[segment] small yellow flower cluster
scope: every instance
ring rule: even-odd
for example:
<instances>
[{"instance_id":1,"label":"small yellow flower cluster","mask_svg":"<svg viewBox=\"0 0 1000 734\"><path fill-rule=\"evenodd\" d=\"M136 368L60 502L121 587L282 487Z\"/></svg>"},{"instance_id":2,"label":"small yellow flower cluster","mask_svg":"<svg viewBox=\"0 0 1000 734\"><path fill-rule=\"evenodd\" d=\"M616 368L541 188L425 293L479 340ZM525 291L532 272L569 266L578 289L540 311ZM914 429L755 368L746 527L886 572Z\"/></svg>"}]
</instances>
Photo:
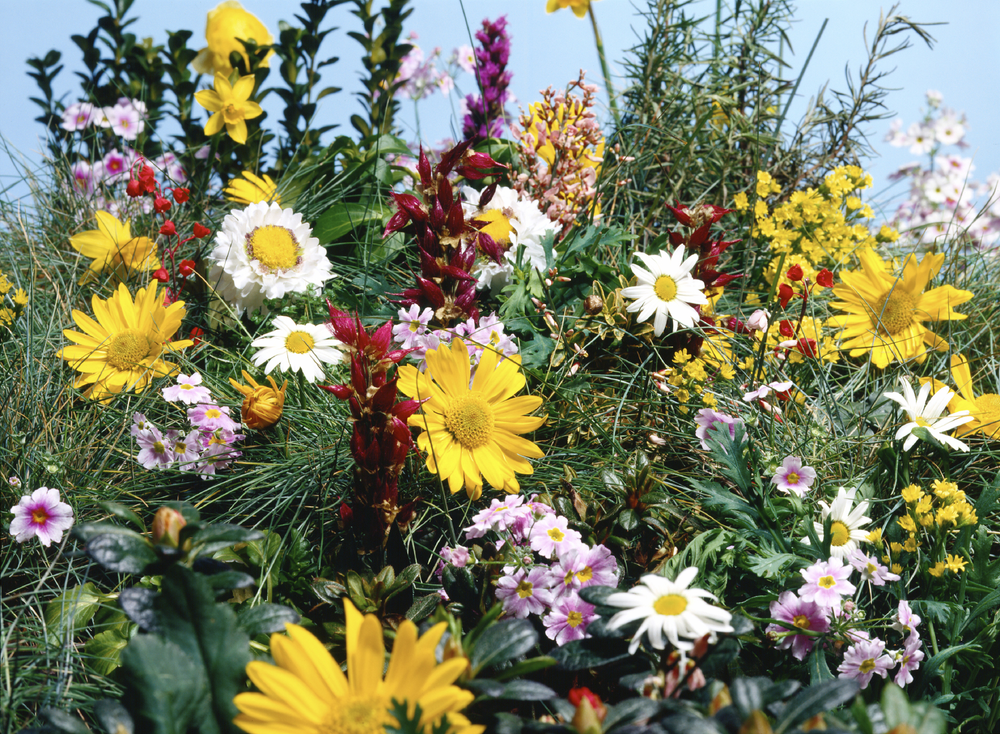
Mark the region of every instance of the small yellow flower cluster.
<instances>
[{"instance_id":1,"label":"small yellow flower cluster","mask_svg":"<svg viewBox=\"0 0 1000 734\"><path fill-rule=\"evenodd\" d=\"M907 514L897 519L896 524L908 535L905 543L893 542L889 544L894 570L901 565L897 562L903 553L916 554L922 546L929 549L923 554L929 565L926 570L934 577L940 577L947 571L957 574L965 569L967 561L962 555L949 553L946 546L950 533L977 523L978 519L975 509L968 501L965 494L955 483L942 480L934 480L931 493L926 493L920 486L912 484L902 489L900 494L907 506Z\"/></svg>"},{"instance_id":2,"label":"small yellow flower cluster","mask_svg":"<svg viewBox=\"0 0 1000 734\"><path fill-rule=\"evenodd\" d=\"M781 189L768 173L758 170L756 189L757 199L753 208L759 235L768 240L773 258L764 276L771 282L779 275L784 283L783 272L796 263L802 267L804 276L814 281L816 273L824 267L832 268L845 262L854 251L861 247L874 246L883 241L891 241L899 235L884 225L877 237L873 237L864 221L875 216L870 206L863 203L857 192L872 187L872 177L857 166L840 166L827 175L819 188L793 192L788 199L770 209L766 199ZM750 208L745 196L735 202L737 209ZM778 273L779 263L783 273Z\"/></svg>"},{"instance_id":3,"label":"small yellow flower cluster","mask_svg":"<svg viewBox=\"0 0 1000 734\"><path fill-rule=\"evenodd\" d=\"M29 301L29 297L23 288L14 289L6 274L0 271L0 325L7 326L12 325L15 319L23 312ZM13 289L13 295L9 295Z\"/></svg>"},{"instance_id":4,"label":"small yellow flower cluster","mask_svg":"<svg viewBox=\"0 0 1000 734\"><path fill-rule=\"evenodd\" d=\"M700 403L700 407L717 408L717 399L708 387L719 378L729 381L733 380L736 374L734 366L728 353L728 346L710 336L703 341L701 353L696 358L686 349L681 349L673 354L673 366L657 371L652 375L659 388L677 401L679 413L686 414L690 413L692 401Z\"/></svg>"}]
</instances>

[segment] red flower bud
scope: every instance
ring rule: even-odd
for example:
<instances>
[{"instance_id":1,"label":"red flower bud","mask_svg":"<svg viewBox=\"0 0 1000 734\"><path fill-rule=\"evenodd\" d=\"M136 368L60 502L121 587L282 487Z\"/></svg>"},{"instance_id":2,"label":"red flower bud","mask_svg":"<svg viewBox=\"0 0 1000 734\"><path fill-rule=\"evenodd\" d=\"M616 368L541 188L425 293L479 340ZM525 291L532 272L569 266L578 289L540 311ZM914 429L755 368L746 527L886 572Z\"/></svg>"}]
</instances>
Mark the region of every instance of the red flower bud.
<instances>
[{"instance_id":1,"label":"red flower bud","mask_svg":"<svg viewBox=\"0 0 1000 734\"><path fill-rule=\"evenodd\" d=\"M143 194L140 182L136 179L133 179L128 182L126 190L127 195L131 198L136 198Z\"/></svg>"},{"instance_id":2,"label":"red flower bud","mask_svg":"<svg viewBox=\"0 0 1000 734\"><path fill-rule=\"evenodd\" d=\"M818 285L829 288L833 286L833 273L825 268L816 274L816 281Z\"/></svg>"},{"instance_id":3,"label":"red flower bud","mask_svg":"<svg viewBox=\"0 0 1000 734\"><path fill-rule=\"evenodd\" d=\"M796 295L793 289L787 284L780 284L778 291L779 300L782 308L786 308L791 299Z\"/></svg>"},{"instance_id":4,"label":"red flower bud","mask_svg":"<svg viewBox=\"0 0 1000 734\"><path fill-rule=\"evenodd\" d=\"M195 237L200 239L207 237L211 235L211 230L208 228L203 226L199 223L195 223L193 226L193 233Z\"/></svg>"},{"instance_id":5,"label":"red flower bud","mask_svg":"<svg viewBox=\"0 0 1000 734\"><path fill-rule=\"evenodd\" d=\"M168 271L163 266L154 272L153 276L158 282L163 283L167 283L170 278Z\"/></svg>"},{"instance_id":6,"label":"red flower bud","mask_svg":"<svg viewBox=\"0 0 1000 734\"><path fill-rule=\"evenodd\" d=\"M787 276L789 280L798 282L802 279L803 275L803 268L798 264L794 264L787 272Z\"/></svg>"},{"instance_id":7,"label":"red flower bud","mask_svg":"<svg viewBox=\"0 0 1000 734\"><path fill-rule=\"evenodd\" d=\"M781 320L779 324L779 331L782 337L790 338L794 336L794 328L791 321L787 320Z\"/></svg>"},{"instance_id":8,"label":"red flower bud","mask_svg":"<svg viewBox=\"0 0 1000 734\"><path fill-rule=\"evenodd\" d=\"M195 346L199 344L203 341L200 337L204 336L205 332L202 328L198 327L194 327L190 330L189 337L194 343Z\"/></svg>"},{"instance_id":9,"label":"red flower bud","mask_svg":"<svg viewBox=\"0 0 1000 734\"><path fill-rule=\"evenodd\" d=\"M801 338L797 340L797 349L802 355L810 358L814 358L818 357L818 351L816 341L810 338Z\"/></svg>"},{"instance_id":10,"label":"red flower bud","mask_svg":"<svg viewBox=\"0 0 1000 734\"><path fill-rule=\"evenodd\" d=\"M188 201L190 192L187 188L174 188L172 194L174 199L178 204L182 204Z\"/></svg>"},{"instance_id":11,"label":"red flower bud","mask_svg":"<svg viewBox=\"0 0 1000 734\"><path fill-rule=\"evenodd\" d=\"M170 201L160 196L156 196L153 206L155 213L161 214L169 211L172 206Z\"/></svg>"},{"instance_id":12,"label":"red flower bud","mask_svg":"<svg viewBox=\"0 0 1000 734\"><path fill-rule=\"evenodd\" d=\"M160 228L159 233L166 236L176 236L177 232L176 231L175 225L171 220L167 220Z\"/></svg>"},{"instance_id":13,"label":"red flower bud","mask_svg":"<svg viewBox=\"0 0 1000 734\"><path fill-rule=\"evenodd\" d=\"M188 259L183 259L178 268L179 273L183 276L186 277L194 273L196 266L195 261Z\"/></svg>"}]
</instances>

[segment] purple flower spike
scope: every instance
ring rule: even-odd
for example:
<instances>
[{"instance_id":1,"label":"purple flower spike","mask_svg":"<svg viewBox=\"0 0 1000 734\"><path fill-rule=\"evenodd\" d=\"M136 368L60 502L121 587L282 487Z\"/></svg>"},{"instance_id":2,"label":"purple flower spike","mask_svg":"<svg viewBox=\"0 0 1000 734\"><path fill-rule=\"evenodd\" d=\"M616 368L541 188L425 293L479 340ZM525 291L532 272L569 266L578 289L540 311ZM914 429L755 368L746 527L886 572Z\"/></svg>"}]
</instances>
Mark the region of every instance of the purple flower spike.
<instances>
[{"instance_id":1,"label":"purple flower spike","mask_svg":"<svg viewBox=\"0 0 1000 734\"><path fill-rule=\"evenodd\" d=\"M467 111L463 121L463 136L467 139L474 138L499 137L512 119L504 107L510 96L507 90L513 75L506 68L510 53L510 38L506 31L506 17L502 16L494 22L483 20L481 31L477 31L476 38L481 45L475 49L481 95L468 95L465 100Z\"/></svg>"}]
</instances>

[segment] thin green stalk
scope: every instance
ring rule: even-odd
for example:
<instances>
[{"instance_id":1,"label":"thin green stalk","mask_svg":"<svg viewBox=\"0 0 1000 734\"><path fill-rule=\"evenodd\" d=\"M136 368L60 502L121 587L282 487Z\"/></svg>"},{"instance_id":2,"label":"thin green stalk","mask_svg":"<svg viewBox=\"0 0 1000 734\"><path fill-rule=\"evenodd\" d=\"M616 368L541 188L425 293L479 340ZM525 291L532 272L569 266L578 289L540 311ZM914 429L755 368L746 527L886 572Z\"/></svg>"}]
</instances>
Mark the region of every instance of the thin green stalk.
<instances>
[{"instance_id":1,"label":"thin green stalk","mask_svg":"<svg viewBox=\"0 0 1000 734\"><path fill-rule=\"evenodd\" d=\"M588 14L591 21L600 62L605 84L609 99L609 103L616 130L621 130L621 121L616 101L609 68L607 64L603 43L593 9L592 3L588 5Z\"/></svg>"},{"instance_id":2,"label":"thin green stalk","mask_svg":"<svg viewBox=\"0 0 1000 734\"><path fill-rule=\"evenodd\" d=\"M775 131L775 138L777 141L782 124L788 113L790 107L800 85L803 77L808 67L814 52L826 28L829 18L823 20L824 21L817 35L807 56L801 72L799 74L789 96L785 106L776 124Z\"/></svg>"},{"instance_id":3,"label":"thin green stalk","mask_svg":"<svg viewBox=\"0 0 1000 734\"><path fill-rule=\"evenodd\" d=\"M439 477L438 483L442 501L444 515L447 521L450 537L453 545L458 545L457 534L454 525L450 516L450 511L448 505L448 494L445 490L444 485L444 481Z\"/></svg>"}]
</instances>

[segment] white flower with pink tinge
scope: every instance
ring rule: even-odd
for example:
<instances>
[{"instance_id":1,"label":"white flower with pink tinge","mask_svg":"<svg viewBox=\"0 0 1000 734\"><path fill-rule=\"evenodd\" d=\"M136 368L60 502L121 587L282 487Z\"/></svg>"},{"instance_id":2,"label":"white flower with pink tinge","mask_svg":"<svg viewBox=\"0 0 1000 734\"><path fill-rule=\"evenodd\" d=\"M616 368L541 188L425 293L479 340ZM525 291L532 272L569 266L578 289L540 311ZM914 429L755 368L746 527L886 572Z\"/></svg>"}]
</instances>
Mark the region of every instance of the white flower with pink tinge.
<instances>
[{"instance_id":1,"label":"white flower with pink tinge","mask_svg":"<svg viewBox=\"0 0 1000 734\"><path fill-rule=\"evenodd\" d=\"M23 496L11 510L14 517L9 526L9 532L18 543L23 543L36 536L43 546L49 547L53 541L59 543L62 539L63 533L73 525L74 519L73 509L67 504L61 501L58 490L45 487L41 487L28 496Z\"/></svg>"},{"instance_id":2,"label":"white flower with pink tinge","mask_svg":"<svg viewBox=\"0 0 1000 734\"><path fill-rule=\"evenodd\" d=\"M842 597L852 595L855 591L855 587L849 580L853 570L851 566L845 566L839 557L832 557L827 561L818 561L800 572L806 583L799 591L799 597L805 601L812 601L826 608L834 608L839 604Z\"/></svg>"}]
</instances>

